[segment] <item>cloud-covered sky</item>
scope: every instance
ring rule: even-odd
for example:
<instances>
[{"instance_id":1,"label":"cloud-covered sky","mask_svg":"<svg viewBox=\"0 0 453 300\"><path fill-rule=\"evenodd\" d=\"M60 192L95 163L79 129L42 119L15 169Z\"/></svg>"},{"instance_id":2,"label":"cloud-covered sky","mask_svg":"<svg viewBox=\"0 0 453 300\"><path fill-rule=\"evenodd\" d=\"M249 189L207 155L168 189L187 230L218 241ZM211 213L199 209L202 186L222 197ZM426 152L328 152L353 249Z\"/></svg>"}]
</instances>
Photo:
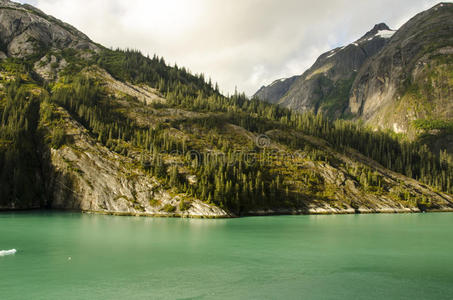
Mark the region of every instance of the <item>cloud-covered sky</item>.
<instances>
[{"instance_id":1,"label":"cloud-covered sky","mask_svg":"<svg viewBox=\"0 0 453 300\"><path fill-rule=\"evenodd\" d=\"M23 0L19 2L32 4L45 12L73 25L86 34L93 40L108 47L134 48L151 55L155 53L165 58L167 62L174 63L188 68L195 73L203 73L219 84L222 91L231 93L236 88L251 95L264 84L268 84L279 78L300 74L311 65L320 54L335 47L349 43L357 39L378 23L383 22L396 29L417 13L434 5L440 0L363 0L359 1L344 0L140 0Z\"/></svg>"}]
</instances>

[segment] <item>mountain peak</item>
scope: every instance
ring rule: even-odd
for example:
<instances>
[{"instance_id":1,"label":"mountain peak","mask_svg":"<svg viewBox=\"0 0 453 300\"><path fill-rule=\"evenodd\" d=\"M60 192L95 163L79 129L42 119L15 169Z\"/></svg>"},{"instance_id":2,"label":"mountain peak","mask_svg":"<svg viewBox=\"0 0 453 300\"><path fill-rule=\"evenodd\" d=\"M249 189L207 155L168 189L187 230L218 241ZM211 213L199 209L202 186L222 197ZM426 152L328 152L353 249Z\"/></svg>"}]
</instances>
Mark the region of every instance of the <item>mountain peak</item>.
<instances>
[{"instance_id":1,"label":"mountain peak","mask_svg":"<svg viewBox=\"0 0 453 300\"><path fill-rule=\"evenodd\" d=\"M441 2L439 3L432 8L447 7L452 7L453 5L453 3L449 2Z\"/></svg>"},{"instance_id":2,"label":"mountain peak","mask_svg":"<svg viewBox=\"0 0 453 300\"><path fill-rule=\"evenodd\" d=\"M373 37L381 33L389 32L387 33L393 32L387 24L383 23L378 23L380 24L377 24L369 31L362 37L359 40L359 41ZM385 36L382 35L380 36L385 38Z\"/></svg>"},{"instance_id":3,"label":"mountain peak","mask_svg":"<svg viewBox=\"0 0 453 300\"><path fill-rule=\"evenodd\" d=\"M375 32L382 30L391 30L387 24L383 23L379 23L378 25L377 23L371 31L377 31Z\"/></svg>"}]
</instances>

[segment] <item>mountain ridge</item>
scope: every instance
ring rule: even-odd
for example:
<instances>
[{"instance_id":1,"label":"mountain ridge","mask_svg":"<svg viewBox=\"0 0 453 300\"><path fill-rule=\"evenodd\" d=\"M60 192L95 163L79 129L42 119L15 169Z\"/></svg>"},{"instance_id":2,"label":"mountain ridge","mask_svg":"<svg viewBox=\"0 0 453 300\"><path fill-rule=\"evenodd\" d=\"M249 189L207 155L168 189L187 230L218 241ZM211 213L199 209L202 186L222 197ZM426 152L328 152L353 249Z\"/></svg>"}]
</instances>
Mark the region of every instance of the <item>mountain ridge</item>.
<instances>
[{"instance_id":1,"label":"mountain ridge","mask_svg":"<svg viewBox=\"0 0 453 300\"><path fill-rule=\"evenodd\" d=\"M312 111L316 113L319 111L326 111L333 115L341 115L345 108L345 104L335 99L336 95L345 93L345 88L349 88L358 71L367 59L377 53L385 44L390 34L380 36L378 32L392 32L385 23L375 24L373 28L353 43L345 46L336 48L320 55L314 64L300 76L295 76L288 80L283 81L284 85L271 85L267 88L263 86L253 97L262 99L272 103L277 103L283 106L300 111Z\"/></svg>"}]
</instances>

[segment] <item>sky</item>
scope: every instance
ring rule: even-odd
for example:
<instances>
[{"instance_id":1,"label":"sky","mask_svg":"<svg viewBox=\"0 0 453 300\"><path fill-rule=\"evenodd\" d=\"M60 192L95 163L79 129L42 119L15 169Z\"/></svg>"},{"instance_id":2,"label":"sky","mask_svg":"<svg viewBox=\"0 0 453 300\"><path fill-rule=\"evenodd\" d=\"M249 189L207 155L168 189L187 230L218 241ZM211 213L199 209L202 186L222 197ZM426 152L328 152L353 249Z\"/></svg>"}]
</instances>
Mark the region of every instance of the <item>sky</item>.
<instances>
[{"instance_id":1,"label":"sky","mask_svg":"<svg viewBox=\"0 0 453 300\"><path fill-rule=\"evenodd\" d=\"M251 96L263 85L269 84L277 79L301 74L312 65L320 54L339 46L353 42L372 28L375 24L384 22L393 29L397 29L416 14L437 4L440 1L424 0L363 0L359 1L339 0L308 1L304 0L76 0L24 0L19 2L34 5L45 12L73 25L86 34L94 41L107 47L134 48L145 54L163 56L168 63L184 66L194 73L203 73L219 84L220 88L225 94L234 92L235 88Z\"/></svg>"}]
</instances>

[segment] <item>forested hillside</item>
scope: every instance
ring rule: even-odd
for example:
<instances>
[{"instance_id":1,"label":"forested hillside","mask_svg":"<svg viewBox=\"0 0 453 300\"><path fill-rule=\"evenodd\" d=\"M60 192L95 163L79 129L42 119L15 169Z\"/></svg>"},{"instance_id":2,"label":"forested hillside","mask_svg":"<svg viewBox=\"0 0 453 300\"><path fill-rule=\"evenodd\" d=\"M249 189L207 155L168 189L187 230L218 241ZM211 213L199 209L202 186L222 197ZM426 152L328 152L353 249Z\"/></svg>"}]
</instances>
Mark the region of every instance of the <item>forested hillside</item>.
<instances>
[{"instance_id":1,"label":"forested hillside","mask_svg":"<svg viewBox=\"0 0 453 300\"><path fill-rule=\"evenodd\" d=\"M89 47L79 47L80 42L70 40L64 49L49 40L47 48L34 43L31 51L9 51L12 39L2 39L7 56L0 61L0 172L1 176L0 207L9 209L47 207L122 214L210 216L280 213L329 213L389 211L452 210L453 176L453 161L447 154L432 152L421 143L402 141L395 135L369 129L358 123L347 121L330 121L321 114L299 113L279 106L249 99L239 92L228 98L220 94L218 86L200 75L193 75L184 68L167 65L162 57L145 57L139 51L106 49L71 31L71 36L82 37ZM30 19L31 24L42 22L38 14ZM28 8L16 4L16 14ZM60 23L55 23L59 30L66 32Z\"/></svg>"}]
</instances>

